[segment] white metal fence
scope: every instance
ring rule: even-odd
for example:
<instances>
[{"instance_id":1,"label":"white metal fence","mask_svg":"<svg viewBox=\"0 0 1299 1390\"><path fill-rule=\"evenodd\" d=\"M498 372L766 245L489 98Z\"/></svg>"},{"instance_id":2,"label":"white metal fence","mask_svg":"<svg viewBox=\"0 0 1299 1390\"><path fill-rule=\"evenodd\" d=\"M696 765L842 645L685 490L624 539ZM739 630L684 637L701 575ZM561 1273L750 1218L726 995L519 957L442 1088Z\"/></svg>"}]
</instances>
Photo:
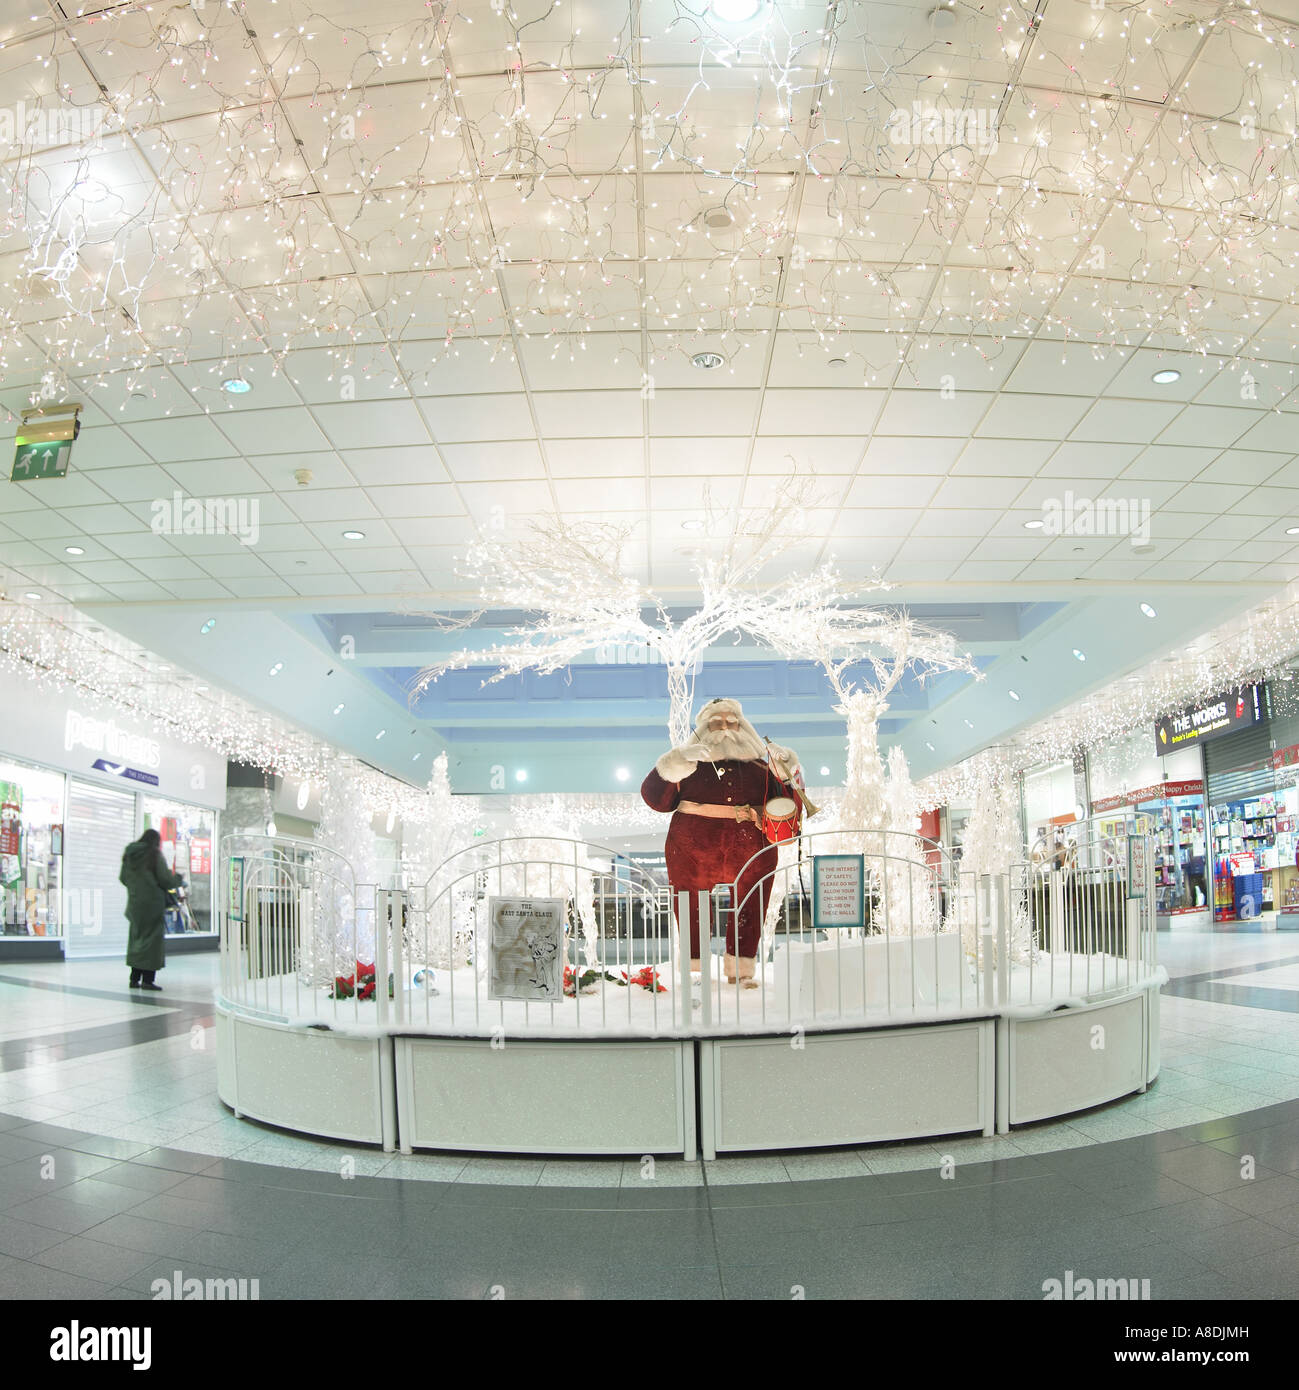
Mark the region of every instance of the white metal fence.
<instances>
[{"instance_id":1,"label":"white metal fence","mask_svg":"<svg viewBox=\"0 0 1299 1390\"><path fill-rule=\"evenodd\" d=\"M1098 999L1138 987L1156 971L1151 843L1145 838L1084 839L1061 854L1030 851L1000 874L973 875L931 843L913 837L839 831L805 835L780 847L731 883L695 895L703 969L695 975L675 922L688 919L689 899L610 849L571 839L520 838L481 842L451 857L425 882L402 891L359 882L346 858L307 841L229 836L222 842L222 989L226 1002L258 1014L311 1024L459 1035L689 1035L916 1022ZM829 926L816 915L815 860L826 852L861 856L864 914L857 926ZM550 913L555 941L535 932L512 964L493 934L503 907L524 902ZM738 919L766 901L751 982L726 973ZM508 976L539 998L510 997Z\"/></svg>"}]
</instances>

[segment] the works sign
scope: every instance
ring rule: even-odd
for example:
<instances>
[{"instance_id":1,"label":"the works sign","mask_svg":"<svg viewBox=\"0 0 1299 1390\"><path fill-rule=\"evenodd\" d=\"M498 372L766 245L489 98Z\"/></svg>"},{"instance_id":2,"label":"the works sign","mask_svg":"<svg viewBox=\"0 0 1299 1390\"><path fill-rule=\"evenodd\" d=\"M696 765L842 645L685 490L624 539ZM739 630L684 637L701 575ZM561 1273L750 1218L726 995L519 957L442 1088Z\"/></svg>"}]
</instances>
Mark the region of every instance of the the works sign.
<instances>
[{"instance_id":1,"label":"the works sign","mask_svg":"<svg viewBox=\"0 0 1299 1390\"><path fill-rule=\"evenodd\" d=\"M1186 709L1166 716L1155 723L1155 752L1161 756L1189 744L1202 742L1257 723L1261 717L1260 687L1254 684L1239 691L1230 691L1210 698Z\"/></svg>"}]
</instances>

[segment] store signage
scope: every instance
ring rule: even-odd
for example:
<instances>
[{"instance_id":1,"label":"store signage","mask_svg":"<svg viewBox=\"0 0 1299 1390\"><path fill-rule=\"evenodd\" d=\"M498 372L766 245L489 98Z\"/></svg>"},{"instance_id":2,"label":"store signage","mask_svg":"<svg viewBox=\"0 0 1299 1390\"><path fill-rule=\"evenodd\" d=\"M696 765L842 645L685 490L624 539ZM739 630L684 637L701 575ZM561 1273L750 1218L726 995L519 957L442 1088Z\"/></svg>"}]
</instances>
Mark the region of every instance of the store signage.
<instances>
[{"instance_id":1,"label":"store signage","mask_svg":"<svg viewBox=\"0 0 1299 1390\"><path fill-rule=\"evenodd\" d=\"M1260 688L1255 684L1240 691L1226 692L1179 712L1165 716L1155 724L1155 751L1158 756L1192 743L1202 742L1257 723L1261 717Z\"/></svg>"},{"instance_id":2,"label":"store signage","mask_svg":"<svg viewBox=\"0 0 1299 1390\"><path fill-rule=\"evenodd\" d=\"M1299 743L1274 751L1272 755L1272 766L1274 770L1294 765L1299 763Z\"/></svg>"},{"instance_id":3,"label":"store signage","mask_svg":"<svg viewBox=\"0 0 1299 1390\"><path fill-rule=\"evenodd\" d=\"M561 973L566 900L562 898L532 898L488 897L488 914L490 922L489 977L488 997L494 1000L563 1001Z\"/></svg>"},{"instance_id":4,"label":"store signage","mask_svg":"<svg viewBox=\"0 0 1299 1390\"><path fill-rule=\"evenodd\" d=\"M107 759L97 759L92 765L94 770L155 787L159 785L159 779L157 775L144 772L126 765L112 762Z\"/></svg>"},{"instance_id":5,"label":"store signage","mask_svg":"<svg viewBox=\"0 0 1299 1390\"><path fill-rule=\"evenodd\" d=\"M71 709L66 714L64 737L65 752L80 747L107 754L114 759L129 760L155 770L161 763L161 749L157 741L119 729L114 720L98 720Z\"/></svg>"},{"instance_id":6,"label":"store signage","mask_svg":"<svg viewBox=\"0 0 1299 1390\"><path fill-rule=\"evenodd\" d=\"M865 928L864 855L813 855L813 928Z\"/></svg>"},{"instance_id":7,"label":"store signage","mask_svg":"<svg viewBox=\"0 0 1299 1390\"><path fill-rule=\"evenodd\" d=\"M1202 779L1192 781L1166 782L1125 792L1091 802L1091 812L1095 814L1152 801L1191 795L1203 795L1204 785Z\"/></svg>"}]
</instances>

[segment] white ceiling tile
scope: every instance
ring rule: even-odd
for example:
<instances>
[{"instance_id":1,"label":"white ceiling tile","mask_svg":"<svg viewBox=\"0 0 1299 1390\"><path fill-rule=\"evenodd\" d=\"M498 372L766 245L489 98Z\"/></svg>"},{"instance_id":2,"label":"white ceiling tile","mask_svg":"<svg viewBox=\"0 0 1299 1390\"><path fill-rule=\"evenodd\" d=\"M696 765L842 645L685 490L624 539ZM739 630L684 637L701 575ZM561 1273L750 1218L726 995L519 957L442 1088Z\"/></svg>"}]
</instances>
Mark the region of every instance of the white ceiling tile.
<instances>
[{"instance_id":1,"label":"white ceiling tile","mask_svg":"<svg viewBox=\"0 0 1299 1390\"><path fill-rule=\"evenodd\" d=\"M779 437L759 438L754 442L751 472L766 474L782 474L807 473L832 477L853 475L856 471L864 442L858 437L813 436L809 437Z\"/></svg>"},{"instance_id":2,"label":"white ceiling tile","mask_svg":"<svg viewBox=\"0 0 1299 1390\"><path fill-rule=\"evenodd\" d=\"M906 477L890 476L860 477L853 483L846 505L856 507L904 508L928 506L944 479L930 475L915 475Z\"/></svg>"},{"instance_id":3,"label":"white ceiling tile","mask_svg":"<svg viewBox=\"0 0 1299 1390\"><path fill-rule=\"evenodd\" d=\"M332 444L338 449L353 449L411 445L427 445L431 442L428 431L414 403L409 400L398 399L379 402L357 400L334 404L312 406L311 413Z\"/></svg>"},{"instance_id":4,"label":"white ceiling tile","mask_svg":"<svg viewBox=\"0 0 1299 1390\"><path fill-rule=\"evenodd\" d=\"M945 480L932 498L932 505L937 507L1003 510L1015 502L1023 489L1023 479L956 477Z\"/></svg>"},{"instance_id":5,"label":"white ceiling tile","mask_svg":"<svg viewBox=\"0 0 1299 1390\"><path fill-rule=\"evenodd\" d=\"M501 482L522 479L537 479L545 477L540 450L535 442L517 441L513 442L445 445L441 451L453 479L459 483Z\"/></svg>"},{"instance_id":6,"label":"white ceiling tile","mask_svg":"<svg viewBox=\"0 0 1299 1390\"><path fill-rule=\"evenodd\" d=\"M1199 447L1217 445L1225 447L1232 444L1258 422L1258 412L1215 406L1190 405L1159 435L1159 442L1166 444L1186 444Z\"/></svg>"},{"instance_id":7,"label":"white ceiling tile","mask_svg":"<svg viewBox=\"0 0 1299 1390\"><path fill-rule=\"evenodd\" d=\"M829 533L832 538L873 537L901 537L907 535L922 514L920 510L899 508L891 509L857 505L844 508L839 514Z\"/></svg>"},{"instance_id":8,"label":"white ceiling tile","mask_svg":"<svg viewBox=\"0 0 1299 1390\"><path fill-rule=\"evenodd\" d=\"M1250 491L1250 486L1243 484L1236 485L1196 482L1187 485L1176 493L1167 504L1171 509L1179 511L1225 511L1243 500Z\"/></svg>"},{"instance_id":9,"label":"white ceiling tile","mask_svg":"<svg viewBox=\"0 0 1299 1390\"><path fill-rule=\"evenodd\" d=\"M1072 439L1105 442L1132 442L1143 444L1150 442L1173 420L1181 408L1179 403L1120 400L1100 400L1093 405L1071 433ZM1164 442L1184 442L1179 439Z\"/></svg>"},{"instance_id":10,"label":"white ceiling tile","mask_svg":"<svg viewBox=\"0 0 1299 1390\"><path fill-rule=\"evenodd\" d=\"M367 490L367 494L378 510L378 514L388 519L456 515L465 512L457 488L451 484L425 484L420 485L373 487Z\"/></svg>"},{"instance_id":11,"label":"white ceiling tile","mask_svg":"<svg viewBox=\"0 0 1299 1390\"><path fill-rule=\"evenodd\" d=\"M952 473L997 476L1035 476L1044 465L1055 447L1054 443L1032 440L990 439L971 439L965 446L951 469Z\"/></svg>"},{"instance_id":12,"label":"white ceiling tile","mask_svg":"<svg viewBox=\"0 0 1299 1390\"><path fill-rule=\"evenodd\" d=\"M1042 476L1057 476L1116 479L1141 451L1138 444L1117 444L1068 442L1061 445L1042 468Z\"/></svg>"},{"instance_id":13,"label":"white ceiling tile","mask_svg":"<svg viewBox=\"0 0 1299 1390\"><path fill-rule=\"evenodd\" d=\"M554 484L557 503L562 513L607 512L635 512L638 517L644 512L646 488L644 478L588 478L576 480L559 480ZM669 480L661 480L662 485Z\"/></svg>"},{"instance_id":14,"label":"white ceiling tile","mask_svg":"<svg viewBox=\"0 0 1299 1390\"><path fill-rule=\"evenodd\" d=\"M1201 475L1219 455L1219 449L1193 448L1181 446L1152 445L1143 450L1122 475L1125 484L1128 479L1149 480L1188 481Z\"/></svg>"},{"instance_id":15,"label":"white ceiling tile","mask_svg":"<svg viewBox=\"0 0 1299 1390\"><path fill-rule=\"evenodd\" d=\"M376 506L371 501L368 493L359 488L337 489L304 489L292 494L285 494L285 499L294 514L303 521L313 523L332 521L346 522L363 520L379 516Z\"/></svg>"},{"instance_id":16,"label":"white ceiling tile","mask_svg":"<svg viewBox=\"0 0 1299 1390\"><path fill-rule=\"evenodd\" d=\"M451 442L535 439L536 433L527 397L521 393L500 395L473 395L422 400L418 404L433 437L441 444Z\"/></svg>"},{"instance_id":17,"label":"white ceiling tile","mask_svg":"<svg viewBox=\"0 0 1299 1390\"><path fill-rule=\"evenodd\" d=\"M762 433L769 435L866 435L872 432L885 397L882 391L852 390L790 390L768 389L764 394L759 427Z\"/></svg>"},{"instance_id":18,"label":"white ceiling tile","mask_svg":"<svg viewBox=\"0 0 1299 1390\"><path fill-rule=\"evenodd\" d=\"M1077 398L1004 392L994 401L976 431L981 438L1064 440L1087 411L1088 405L1086 398Z\"/></svg>"},{"instance_id":19,"label":"white ceiling tile","mask_svg":"<svg viewBox=\"0 0 1299 1390\"><path fill-rule=\"evenodd\" d=\"M994 397L987 392L953 390L950 395L941 390L919 391L893 390L875 428L875 435L924 435L967 439L985 415Z\"/></svg>"},{"instance_id":20,"label":"white ceiling tile","mask_svg":"<svg viewBox=\"0 0 1299 1390\"><path fill-rule=\"evenodd\" d=\"M655 392L649 399L650 430L655 436L732 435L745 433L752 430L759 400L759 393L752 391L697 391L671 390Z\"/></svg>"},{"instance_id":21,"label":"white ceiling tile","mask_svg":"<svg viewBox=\"0 0 1299 1390\"><path fill-rule=\"evenodd\" d=\"M1194 481L1254 485L1266 482L1278 486L1289 486L1299 483L1299 462L1293 461L1278 468L1280 456L1273 453L1229 449L1199 474Z\"/></svg>"},{"instance_id":22,"label":"white ceiling tile","mask_svg":"<svg viewBox=\"0 0 1299 1390\"><path fill-rule=\"evenodd\" d=\"M384 486L408 483L431 483L449 481L450 477L436 449L431 445L348 450L342 456L352 477L363 486Z\"/></svg>"},{"instance_id":23,"label":"white ceiling tile","mask_svg":"<svg viewBox=\"0 0 1299 1390\"><path fill-rule=\"evenodd\" d=\"M585 390L540 392L533 397L540 429L544 437L568 438L573 437L642 436L646 402L638 391L604 391Z\"/></svg>"},{"instance_id":24,"label":"white ceiling tile","mask_svg":"<svg viewBox=\"0 0 1299 1390\"><path fill-rule=\"evenodd\" d=\"M711 437L706 439L651 439L649 450L652 473L657 476L670 476L682 474L695 474L704 471L714 474L739 474L745 471L750 442L748 438ZM783 464L787 450L777 448L775 452Z\"/></svg>"},{"instance_id":25,"label":"white ceiling tile","mask_svg":"<svg viewBox=\"0 0 1299 1390\"><path fill-rule=\"evenodd\" d=\"M587 439L548 439L546 443L546 454L552 476L556 478L643 478L645 469L644 445L641 439ZM710 454L716 441L709 441L703 452ZM711 456L708 463L717 471Z\"/></svg>"},{"instance_id":26,"label":"white ceiling tile","mask_svg":"<svg viewBox=\"0 0 1299 1390\"><path fill-rule=\"evenodd\" d=\"M196 458L214 459L232 457L238 453L227 438L207 416L144 421L125 425L126 433L155 461L161 463L180 462Z\"/></svg>"},{"instance_id":27,"label":"white ceiling tile","mask_svg":"<svg viewBox=\"0 0 1299 1390\"><path fill-rule=\"evenodd\" d=\"M869 440L861 461L860 473L946 473L961 450L963 441L956 439L936 438L920 435L913 437L876 437Z\"/></svg>"},{"instance_id":28,"label":"white ceiling tile","mask_svg":"<svg viewBox=\"0 0 1299 1390\"><path fill-rule=\"evenodd\" d=\"M305 407L251 410L223 415L219 422L223 433L231 441L237 453L247 457L276 454L288 451L322 451L328 449L329 443Z\"/></svg>"}]
</instances>

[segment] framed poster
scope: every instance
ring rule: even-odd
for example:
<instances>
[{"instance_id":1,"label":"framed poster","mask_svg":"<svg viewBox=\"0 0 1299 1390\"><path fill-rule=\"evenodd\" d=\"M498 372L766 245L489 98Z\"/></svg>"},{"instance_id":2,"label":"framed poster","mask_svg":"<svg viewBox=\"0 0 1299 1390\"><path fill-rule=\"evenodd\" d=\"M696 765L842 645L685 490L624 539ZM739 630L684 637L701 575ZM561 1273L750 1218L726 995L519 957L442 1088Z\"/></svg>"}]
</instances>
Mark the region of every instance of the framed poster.
<instances>
[{"instance_id":1,"label":"framed poster","mask_svg":"<svg viewBox=\"0 0 1299 1390\"><path fill-rule=\"evenodd\" d=\"M230 920L240 922L244 921L244 877L245 861L243 857L231 857L228 862L229 868L227 910Z\"/></svg>"},{"instance_id":2,"label":"framed poster","mask_svg":"<svg viewBox=\"0 0 1299 1390\"><path fill-rule=\"evenodd\" d=\"M1146 850L1147 842L1144 837L1128 836L1128 878L1127 897L1135 899L1144 899L1147 894L1147 855Z\"/></svg>"},{"instance_id":3,"label":"framed poster","mask_svg":"<svg viewBox=\"0 0 1299 1390\"><path fill-rule=\"evenodd\" d=\"M546 1002L562 1000L562 969L566 900L562 898L493 897L488 898L488 913L490 925L488 995L489 999Z\"/></svg>"},{"instance_id":4,"label":"framed poster","mask_svg":"<svg viewBox=\"0 0 1299 1390\"><path fill-rule=\"evenodd\" d=\"M813 855L813 928L865 928L864 856L860 854Z\"/></svg>"}]
</instances>

